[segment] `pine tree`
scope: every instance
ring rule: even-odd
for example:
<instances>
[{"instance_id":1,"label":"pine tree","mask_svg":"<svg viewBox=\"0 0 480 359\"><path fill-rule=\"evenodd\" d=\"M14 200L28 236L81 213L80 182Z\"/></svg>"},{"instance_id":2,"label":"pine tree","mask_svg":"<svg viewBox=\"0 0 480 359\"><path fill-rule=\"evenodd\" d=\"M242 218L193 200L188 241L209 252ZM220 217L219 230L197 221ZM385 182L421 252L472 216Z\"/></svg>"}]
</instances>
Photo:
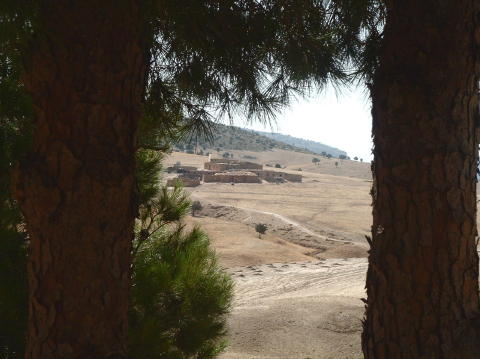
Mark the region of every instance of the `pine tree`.
<instances>
[{"instance_id":1,"label":"pine tree","mask_svg":"<svg viewBox=\"0 0 480 359\"><path fill-rule=\"evenodd\" d=\"M177 1L106 0L73 2L68 0L4 0L0 6L0 59L2 88L7 83L16 91L30 95L34 111L25 117L33 127L32 144L24 158L12 171L12 189L25 220L29 237L28 275L30 286L26 358L124 358L127 354L129 291L134 218L138 207L136 190L135 163L136 150L141 146L159 149L162 145L152 140L140 145L137 140L140 118L168 137L180 128L208 134L211 115L205 109L212 109L221 114L242 110L251 118L270 119L275 110L288 103L291 94L306 91L313 84L320 87L330 80L345 81L345 67L360 49L371 7L368 1L357 2L353 9L350 1L315 2L281 1L184 1L180 7Z\"/></svg>"}]
</instances>

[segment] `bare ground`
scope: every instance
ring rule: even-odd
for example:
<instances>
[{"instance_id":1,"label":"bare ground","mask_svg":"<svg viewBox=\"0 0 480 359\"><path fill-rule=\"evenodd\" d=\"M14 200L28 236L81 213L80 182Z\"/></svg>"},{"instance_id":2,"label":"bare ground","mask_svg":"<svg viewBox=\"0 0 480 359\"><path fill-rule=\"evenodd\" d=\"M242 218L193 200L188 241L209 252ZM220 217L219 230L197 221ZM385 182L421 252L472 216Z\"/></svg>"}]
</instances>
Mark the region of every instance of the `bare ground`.
<instances>
[{"instance_id":1,"label":"bare ground","mask_svg":"<svg viewBox=\"0 0 480 359\"><path fill-rule=\"evenodd\" d=\"M371 222L369 165L344 160L337 168L331 160L322 159L319 167L311 163L312 156L284 151L252 153L261 162L280 163L287 168L281 170L304 174L304 183L270 184L205 184L189 190L193 198L201 201L204 208L197 216L188 218L189 224L200 224L211 238L221 263L233 277L236 285L233 311L229 319L229 347L220 359L352 359L361 358L360 341L361 324L364 308L363 304L367 246L364 236L369 232ZM182 154L172 155L167 161L202 167L207 157ZM267 233L260 240L254 229L255 223L265 223L268 227ZM234 151L236 158L250 153Z\"/></svg>"},{"instance_id":2,"label":"bare ground","mask_svg":"<svg viewBox=\"0 0 480 359\"><path fill-rule=\"evenodd\" d=\"M360 299L364 294L365 273L367 264L365 258L353 259L330 259L322 261L283 263L274 263L269 265L229 268L236 282L236 297L233 312L229 320L230 334L230 345L226 353L221 356L222 359L313 358L331 359L344 358L361 358L360 337L363 314L363 303Z\"/></svg>"}]
</instances>

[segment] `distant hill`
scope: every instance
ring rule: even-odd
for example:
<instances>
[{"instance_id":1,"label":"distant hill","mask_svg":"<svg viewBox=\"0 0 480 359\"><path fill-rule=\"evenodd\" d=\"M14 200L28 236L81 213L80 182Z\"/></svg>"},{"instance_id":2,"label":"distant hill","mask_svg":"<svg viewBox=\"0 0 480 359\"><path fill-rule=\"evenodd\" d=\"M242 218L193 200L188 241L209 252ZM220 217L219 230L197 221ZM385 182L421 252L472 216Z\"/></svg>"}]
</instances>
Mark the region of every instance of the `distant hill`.
<instances>
[{"instance_id":1,"label":"distant hill","mask_svg":"<svg viewBox=\"0 0 480 359\"><path fill-rule=\"evenodd\" d=\"M287 144L267 137L257 133L255 131L221 124L216 124L212 143L202 138L198 138L198 148L204 150L208 149L233 150L244 150L261 152L276 149L282 149L306 153L310 153L310 151ZM195 139L185 139L175 144L174 147L183 150L193 150L195 143Z\"/></svg>"},{"instance_id":2,"label":"distant hill","mask_svg":"<svg viewBox=\"0 0 480 359\"><path fill-rule=\"evenodd\" d=\"M327 154L330 154L334 157L338 157L341 155L347 156L347 153L344 151L321 143L313 141L281 134L279 133L274 133L258 131L256 132L261 135L277 141L291 145L314 153L321 154L324 152Z\"/></svg>"},{"instance_id":3,"label":"distant hill","mask_svg":"<svg viewBox=\"0 0 480 359\"><path fill-rule=\"evenodd\" d=\"M317 142L305 140L284 135L264 132L258 132L253 130L238 128L240 127L217 124L214 133L213 142L209 142L203 138L199 138L197 145L194 139L186 139L179 142L174 145L174 149L185 150L193 150L196 144L198 149L204 151L208 149L233 150L255 151L259 152L268 151L275 149L280 149L304 153L315 154L321 154L323 150L328 154L337 157L340 155L346 155L346 152ZM279 139L281 137L289 141L289 142ZM301 145L293 144L295 142Z\"/></svg>"}]
</instances>

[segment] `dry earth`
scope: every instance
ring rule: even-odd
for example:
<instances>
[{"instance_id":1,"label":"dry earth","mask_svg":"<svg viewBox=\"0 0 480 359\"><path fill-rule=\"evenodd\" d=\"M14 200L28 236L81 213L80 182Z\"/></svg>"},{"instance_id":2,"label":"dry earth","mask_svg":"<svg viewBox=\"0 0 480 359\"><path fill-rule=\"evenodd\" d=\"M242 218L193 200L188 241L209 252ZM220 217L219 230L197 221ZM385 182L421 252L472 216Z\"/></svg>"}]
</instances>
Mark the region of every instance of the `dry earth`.
<instances>
[{"instance_id":1,"label":"dry earth","mask_svg":"<svg viewBox=\"0 0 480 359\"><path fill-rule=\"evenodd\" d=\"M273 263L269 265L229 268L236 282L236 297L232 314L229 321L230 331L230 348L220 357L224 359L323 358L361 358L360 343L361 322L363 315L363 304L360 299L364 294L364 282L367 262L365 258L353 259L330 259L322 261L286 263Z\"/></svg>"},{"instance_id":2,"label":"dry earth","mask_svg":"<svg viewBox=\"0 0 480 359\"><path fill-rule=\"evenodd\" d=\"M255 156L261 163L279 163L287 168L281 170L304 174L304 183L268 184L205 184L190 190L192 198L200 200L204 208L194 217L188 219L189 224L200 224L209 235L223 265L235 280L235 299L232 313L229 319L229 347L220 359L295 359L355 359L361 357L360 346L361 320L363 316L363 302L367 247L364 237L368 232L371 223L369 165L345 160L336 167L333 160L322 159L318 167L311 163L312 155L282 151L255 153L233 151L236 159L246 155ZM165 161L170 165L179 161L183 164L201 167L208 157L175 153ZM268 233L259 239L254 229L255 223L267 223ZM303 172L294 171L301 167Z\"/></svg>"}]
</instances>

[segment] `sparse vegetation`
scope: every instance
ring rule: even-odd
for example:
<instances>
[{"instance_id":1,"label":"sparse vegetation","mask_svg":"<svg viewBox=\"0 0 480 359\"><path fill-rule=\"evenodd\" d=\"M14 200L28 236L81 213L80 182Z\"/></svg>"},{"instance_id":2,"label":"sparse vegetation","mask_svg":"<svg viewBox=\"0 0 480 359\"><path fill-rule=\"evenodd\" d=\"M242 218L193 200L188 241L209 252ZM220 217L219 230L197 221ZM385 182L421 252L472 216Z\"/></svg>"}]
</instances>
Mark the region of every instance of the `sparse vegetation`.
<instances>
[{"instance_id":1,"label":"sparse vegetation","mask_svg":"<svg viewBox=\"0 0 480 359\"><path fill-rule=\"evenodd\" d=\"M259 223L255 225L255 229L258 234L258 238L261 238L261 235L265 234L268 228L266 224L262 223Z\"/></svg>"},{"instance_id":2,"label":"sparse vegetation","mask_svg":"<svg viewBox=\"0 0 480 359\"><path fill-rule=\"evenodd\" d=\"M312 164L313 162L316 166L317 165L320 163L320 159L316 157L315 156L312 160Z\"/></svg>"},{"instance_id":3,"label":"sparse vegetation","mask_svg":"<svg viewBox=\"0 0 480 359\"><path fill-rule=\"evenodd\" d=\"M247 130L233 126L229 126L220 124L216 124L212 142L210 142L206 139L198 138L198 145L207 148L216 148L217 152L221 152L222 150L245 150L262 152L263 151L269 151L275 149L279 149L288 150L305 153L314 153L308 150L307 150L302 147L298 147L273 139L267 137L254 131ZM179 148L183 147L188 148L193 139L186 138L176 143L174 147Z\"/></svg>"},{"instance_id":4,"label":"sparse vegetation","mask_svg":"<svg viewBox=\"0 0 480 359\"><path fill-rule=\"evenodd\" d=\"M282 168L282 167L278 162L276 165L275 163L275 168Z\"/></svg>"}]
</instances>

